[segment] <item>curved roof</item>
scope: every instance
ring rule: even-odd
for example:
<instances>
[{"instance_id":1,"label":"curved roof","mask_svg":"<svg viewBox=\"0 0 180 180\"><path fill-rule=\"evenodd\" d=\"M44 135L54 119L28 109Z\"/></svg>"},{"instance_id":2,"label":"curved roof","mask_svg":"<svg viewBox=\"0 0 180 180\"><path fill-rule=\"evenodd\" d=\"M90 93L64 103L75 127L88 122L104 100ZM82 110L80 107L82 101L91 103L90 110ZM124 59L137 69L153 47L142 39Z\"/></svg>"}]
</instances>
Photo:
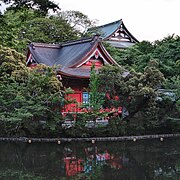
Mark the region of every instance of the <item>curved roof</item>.
<instances>
[{"instance_id":1,"label":"curved roof","mask_svg":"<svg viewBox=\"0 0 180 180\"><path fill-rule=\"evenodd\" d=\"M105 49L99 39L99 36L94 36L94 37L72 41L67 42L60 44L51 44L35 43L31 43L29 46L29 52L32 56L32 60L39 64L44 64L48 66L60 65L60 73L61 73L67 76L82 77L88 78L90 75L90 71L87 69L82 69L81 67L77 67L78 65L83 63L95 50L98 46L102 51L104 55L110 64L117 64L108 53L108 52L103 49Z\"/></svg>"},{"instance_id":2,"label":"curved roof","mask_svg":"<svg viewBox=\"0 0 180 180\"><path fill-rule=\"evenodd\" d=\"M94 39L90 38L86 39L83 39L75 41L72 41L60 44L52 44L36 43L32 43L29 45L29 49L34 59L37 63L41 63L45 64L49 66L57 65L61 64L63 67L68 66L70 66L76 63L83 58L85 54L93 48L95 41L95 37Z\"/></svg>"},{"instance_id":3,"label":"curved roof","mask_svg":"<svg viewBox=\"0 0 180 180\"><path fill-rule=\"evenodd\" d=\"M112 46L123 49L128 48L134 45L135 43L130 42L122 41L121 42L108 40L108 44L109 42Z\"/></svg>"},{"instance_id":4,"label":"curved roof","mask_svg":"<svg viewBox=\"0 0 180 180\"><path fill-rule=\"evenodd\" d=\"M128 30L125 26L122 20L122 19L115 21L104 25L95 27L88 30L91 34L92 33L100 34L101 38L106 41L110 43L111 45L116 47L123 48L129 47L135 43L139 42ZM116 35L117 31L118 33L122 33L124 35L124 39L123 40L123 36L119 35L119 40L117 37L116 41L114 38L118 35Z\"/></svg>"},{"instance_id":5,"label":"curved roof","mask_svg":"<svg viewBox=\"0 0 180 180\"><path fill-rule=\"evenodd\" d=\"M100 26L94 28L95 31L93 32L97 32L100 33L101 37L104 39L105 39L110 36L119 28L122 23L122 19L114 22L113 22Z\"/></svg>"}]
</instances>

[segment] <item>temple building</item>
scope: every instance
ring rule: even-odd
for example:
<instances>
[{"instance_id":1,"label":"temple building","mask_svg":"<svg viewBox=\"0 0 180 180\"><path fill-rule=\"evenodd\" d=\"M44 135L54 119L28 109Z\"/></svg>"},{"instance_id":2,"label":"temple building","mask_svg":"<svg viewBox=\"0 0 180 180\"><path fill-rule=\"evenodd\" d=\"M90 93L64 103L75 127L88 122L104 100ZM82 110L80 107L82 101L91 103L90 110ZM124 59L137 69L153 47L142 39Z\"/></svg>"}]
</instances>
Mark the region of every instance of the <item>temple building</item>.
<instances>
[{"instance_id":1,"label":"temple building","mask_svg":"<svg viewBox=\"0 0 180 180\"><path fill-rule=\"evenodd\" d=\"M27 66L32 67L36 66L36 64L44 64L48 66L53 66L55 65L59 67L57 77L61 78L63 84L66 88L71 87L74 91L74 93L69 95L69 96L77 101L79 105L77 107L77 103L68 105L65 109L65 111L71 111L75 112L79 111L79 106L84 104L89 103L89 96L87 90L89 83L90 75L90 71L93 63L95 65L95 69L97 70L106 64L119 66L116 61L112 58L103 45L100 36L94 36L94 37L72 41L67 42L59 44L51 44L35 43L31 43L28 47L27 60L26 62Z\"/></svg>"},{"instance_id":2,"label":"temple building","mask_svg":"<svg viewBox=\"0 0 180 180\"><path fill-rule=\"evenodd\" d=\"M65 112L79 112L82 105L89 104L89 97L88 90L90 75L91 68L94 63L96 71L104 65L114 65L119 66L117 62L112 58L103 45L102 41L107 41L113 46L120 48L126 48L132 46L139 41L127 30L122 20L119 20L114 22L101 26L91 29L93 31L99 32L99 35L96 35L90 38L86 38L57 44L31 43L28 47L27 58L26 62L27 66L32 67L32 68L38 64L44 64L48 66L57 66L58 70L57 77L61 79L63 84L66 88L70 87L74 92L73 94L69 94L67 98L76 100L78 103L67 105L64 109ZM125 74L126 77L126 71Z\"/></svg>"},{"instance_id":3,"label":"temple building","mask_svg":"<svg viewBox=\"0 0 180 180\"><path fill-rule=\"evenodd\" d=\"M88 30L88 32L95 34L99 34L103 41L110 43L113 46L117 48L122 48L122 49L130 47L134 45L134 44L139 42L128 30L124 24L124 23L121 18L120 20L113 22L100 26L95 27Z\"/></svg>"}]
</instances>

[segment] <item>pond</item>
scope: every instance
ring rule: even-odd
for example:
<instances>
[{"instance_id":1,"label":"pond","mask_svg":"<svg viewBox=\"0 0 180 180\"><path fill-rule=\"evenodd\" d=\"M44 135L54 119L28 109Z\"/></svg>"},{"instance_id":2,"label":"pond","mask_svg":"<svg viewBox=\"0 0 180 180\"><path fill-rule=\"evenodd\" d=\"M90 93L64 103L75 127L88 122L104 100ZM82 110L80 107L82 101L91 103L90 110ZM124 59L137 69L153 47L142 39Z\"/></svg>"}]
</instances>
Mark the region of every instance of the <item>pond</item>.
<instances>
[{"instance_id":1,"label":"pond","mask_svg":"<svg viewBox=\"0 0 180 180\"><path fill-rule=\"evenodd\" d=\"M180 138L168 138L161 142L160 139L148 140L140 140L135 142L131 141L121 142L97 142L93 144L89 142L67 143L55 144L57 143L33 143L29 144L25 143L10 143L0 142L0 179L16 180L17 179L39 179L37 180L46 179L50 180L53 179L86 179L129 180L173 179L177 180L180 179Z\"/></svg>"}]
</instances>

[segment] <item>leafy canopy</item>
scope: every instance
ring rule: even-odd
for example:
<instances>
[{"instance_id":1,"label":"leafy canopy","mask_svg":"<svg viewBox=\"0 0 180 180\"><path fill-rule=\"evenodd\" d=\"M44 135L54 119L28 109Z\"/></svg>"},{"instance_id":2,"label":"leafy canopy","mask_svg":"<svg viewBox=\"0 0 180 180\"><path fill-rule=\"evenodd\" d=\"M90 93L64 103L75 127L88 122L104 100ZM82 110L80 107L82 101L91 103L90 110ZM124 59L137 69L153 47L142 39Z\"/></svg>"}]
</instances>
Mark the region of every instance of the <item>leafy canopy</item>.
<instances>
[{"instance_id":1,"label":"leafy canopy","mask_svg":"<svg viewBox=\"0 0 180 180\"><path fill-rule=\"evenodd\" d=\"M16 11L14 10L7 10L0 18L0 44L5 47L9 47L23 53L26 51L27 45L30 42L53 43L59 43L71 40L75 40L82 36L86 28L93 23L87 16L77 11L72 11L68 12L68 11L63 12L49 16L44 17L40 15L36 11L32 9L23 8Z\"/></svg>"},{"instance_id":2,"label":"leafy canopy","mask_svg":"<svg viewBox=\"0 0 180 180\"><path fill-rule=\"evenodd\" d=\"M106 45L108 50L110 53L116 60L119 64L127 68L128 69L133 69L139 72L143 72L144 69L148 64L153 59L157 61L159 66L158 66L160 70L164 75L166 78L170 78L180 73L179 70L180 50L180 37L172 35L172 36L165 37L164 39L151 43L147 41L143 41L139 43L136 44L130 48L124 49L122 50L116 49Z\"/></svg>"},{"instance_id":3,"label":"leafy canopy","mask_svg":"<svg viewBox=\"0 0 180 180\"><path fill-rule=\"evenodd\" d=\"M31 69L25 66L25 57L14 50L0 46L0 105L0 124L5 124L10 126L11 131L10 129L9 133L15 133L21 129L24 133L29 134L27 133L33 134L37 129L40 125L41 121L47 122L44 124L44 128L55 128L57 123L60 119L60 112L63 106L64 98L63 93L64 93L61 82L56 78L56 73L54 68L48 67L44 65L38 65L37 68Z\"/></svg>"},{"instance_id":4,"label":"leafy canopy","mask_svg":"<svg viewBox=\"0 0 180 180\"><path fill-rule=\"evenodd\" d=\"M106 106L108 105L109 107L114 106L119 106L126 107L130 113L130 117L134 116L137 112L142 111L144 111L148 106L149 110L155 108L154 104L156 104L157 90L158 86L159 86L163 83L164 79L164 77L162 73L153 65L152 61L150 65L145 68L143 73L139 73L135 71L131 71L127 72L122 68L111 66L106 66L101 69L99 73L99 91L101 92L108 93L109 97L106 101ZM118 99L119 100L115 101L114 97L118 95Z\"/></svg>"},{"instance_id":5,"label":"leafy canopy","mask_svg":"<svg viewBox=\"0 0 180 180\"><path fill-rule=\"evenodd\" d=\"M38 13L44 16L47 15L49 10L53 10L54 12L60 9L59 6L52 1L50 0L0 0L0 1L10 5L8 9L18 10L23 8L32 9L36 10Z\"/></svg>"}]
</instances>

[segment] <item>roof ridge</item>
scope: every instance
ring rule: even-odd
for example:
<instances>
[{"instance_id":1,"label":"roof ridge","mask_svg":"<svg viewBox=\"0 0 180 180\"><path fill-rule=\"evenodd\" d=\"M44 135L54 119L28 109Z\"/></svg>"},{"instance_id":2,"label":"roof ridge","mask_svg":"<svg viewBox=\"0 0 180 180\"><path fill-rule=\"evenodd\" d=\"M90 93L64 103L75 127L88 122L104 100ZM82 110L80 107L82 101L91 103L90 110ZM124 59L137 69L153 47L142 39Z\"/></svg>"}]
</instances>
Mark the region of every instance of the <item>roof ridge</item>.
<instances>
[{"instance_id":1,"label":"roof ridge","mask_svg":"<svg viewBox=\"0 0 180 180\"><path fill-rule=\"evenodd\" d=\"M82 38L77 40L72 40L65 42L64 42L57 44L40 43L35 42L31 42L30 45L31 46L41 47L52 48L60 48L66 46L78 44L82 43L91 42L92 40L92 43L98 39L99 39L99 35L97 35L90 37L86 38Z\"/></svg>"},{"instance_id":2,"label":"roof ridge","mask_svg":"<svg viewBox=\"0 0 180 180\"><path fill-rule=\"evenodd\" d=\"M118 22L122 22L122 19L112 22L102 25L90 28L89 30L94 29L100 28L103 27L108 26L112 24L116 24Z\"/></svg>"},{"instance_id":3,"label":"roof ridge","mask_svg":"<svg viewBox=\"0 0 180 180\"><path fill-rule=\"evenodd\" d=\"M73 45L81 43L91 42L92 40L92 42L96 41L99 37L100 36L96 35L91 37L86 38L82 38L77 40L75 40L64 42L60 44L62 46L60 47L66 46Z\"/></svg>"},{"instance_id":4,"label":"roof ridge","mask_svg":"<svg viewBox=\"0 0 180 180\"><path fill-rule=\"evenodd\" d=\"M41 43L32 42L31 41L30 46L34 46L38 47L36 46L41 47L45 47L50 48L48 47L53 48L60 48L60 44L55 44Z\"/></svg>"}]
</instances>

